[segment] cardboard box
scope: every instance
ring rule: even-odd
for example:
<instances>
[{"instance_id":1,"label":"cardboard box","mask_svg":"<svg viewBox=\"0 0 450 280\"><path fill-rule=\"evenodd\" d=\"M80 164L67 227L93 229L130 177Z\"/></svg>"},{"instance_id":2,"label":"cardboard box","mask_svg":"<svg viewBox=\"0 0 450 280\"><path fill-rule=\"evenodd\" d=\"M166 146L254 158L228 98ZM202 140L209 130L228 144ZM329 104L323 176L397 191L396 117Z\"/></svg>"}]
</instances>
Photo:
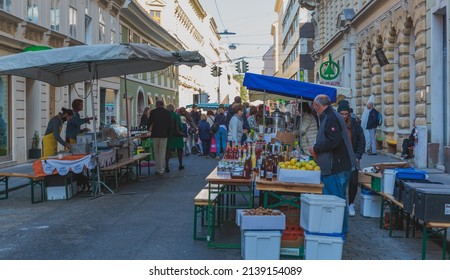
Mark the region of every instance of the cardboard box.
<instances>
[{"instance_id":1,"label":"cardboard box","mask_svg":"<svg viewBox=\"0 0 450 280\"><path fill-rule=\"evenodd\" d=\"M361 171L359 171L358 174L358 182L361 184L365 183L369 183L370 185L371 181L371 176L368 175Z\"/></svg>"},{"instance_id":2,"label":"cardboard box","mask_svg":"<svg viewBox=\"0 0 450 280\"><path fill-rule=\"evenodd\" d=\"M276 136L276 140L278 140L280 144L283 143L288 145L288 152L291 152L293 149L294 148L295 136L293 133L287 132L277 132Z\"/></svg>"},{"instance_id":3,"label":"cardboard box","mask_svg":"<svg viewBox=\"0 0 450 280\"><path fill-rule=\"evenodd\" d=\"M278 181L283 182L304 183L316 184L320 184L321 178L321 172L319 171L312 171L298 170L286 169L282 169L278 167L277 175Z\"/></svg>"},{"instance_id":4,"label":"cardboard box","mask_svg":"<svg viewBox=\"0 0 450 280\"><path fill-rule=\"evenodd\" d=\"M282 212L281 215L273 216L266 216L244 215L243 209L236 209L236 223L240 226L241 230L284 230L286 223L285 224L286 218Z\"/></svg>"}]
</instances>

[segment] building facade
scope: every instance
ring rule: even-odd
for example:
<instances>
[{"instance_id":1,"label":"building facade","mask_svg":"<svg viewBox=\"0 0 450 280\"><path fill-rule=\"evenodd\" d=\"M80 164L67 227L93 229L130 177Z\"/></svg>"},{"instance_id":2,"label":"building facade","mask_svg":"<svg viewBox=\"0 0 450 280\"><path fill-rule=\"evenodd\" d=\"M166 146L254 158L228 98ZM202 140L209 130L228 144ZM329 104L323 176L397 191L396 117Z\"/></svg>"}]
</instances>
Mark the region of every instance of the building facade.
<instances>
[{"instance_id":1,"label":"building facade","mask_svg":"<svg viewBox=\"0 0 450 280\"><path fill-rule=\"evenodd\" d=\"M299 1L295 0L276 0L274 9L278 16L278 20L274 27L276 29L271 32L274 39L275 54L280 56L277 62L277 69L275 76L303 81L313 82L314 78L314 62L311 57L314 39L314 29L311 20L311 12L303 8L299 5Z\"/></svg>"},{"instance_id":2,"label":"building facade","mask_svg":"<svg viewBox=\"0 0 450 280\"><path fill-rule=\"evenodd\" d=\"M227 50L219 47L220 36L217 30L217 26L213 18L207 15L198 0L188 0L184 1L172 0L139 0L139 2L162 27L181 43L183 48L187 50L195 50L200 52L205 58L208 67L203 68L182 66L179 67L179 105L184 106L195 103L199 103L203 97L209 97L209 102L223 102L227 97L232 98L240 93L235 91L238 87L237 83L232 77L234 65L228 58ZM211 67L222 67L222 75L214 78L211 74Z\"/></svg>"},{"instance_id":3,"label":"building facade","mask_svg":"<svg viewBox=\"0 0 450 280\"><path fill-rule=\"evenodd\" d=\"M122 121L129 119L131 126L139 126L140 118L146 107L154 108L155 100L163 100L165 105L172 104L177 108L179 104L179 94L178 67L171 66L163 70L131 75L127 75L127 80L121 76L121 85L120 92L127 92L127 100L121 99L121 108L125 108L125 102L129 105L128 116L126 116L126 110L120 110L120 116ZM148 44L164 50L184 50L180 42L163 29L158 23L144 7L140 5L138 1L132 0L125 3L120 12L120 25L121 43L133 43ZM114 106L114 103L108 103L106 100L104 109L108 106ZM104 99L108 98L107 94ZM109 120L105 119L106 123Z\"/></svg>"},{"instance_id":4,"label":"building facade","mask_svg":"<svg viewBox=\"0 0 450 280\"><path fill-rule=\"evenodd\" d=\"M382 126L378 128L377 137L386 151L388 144L396 145L396 152L400 154L402 140L410 135L415 120L416 125L429 125L429 110L430 96L427 90L426 73L427 58L426 53L426 0L392 0L376 1L362 0L306 1L300 0L300 5L313 11L313 21L316 32L313 57L316 61L315 72L316 82L321 78L320 67L331 56L333 61L339 65L340 70L339 79L343 87L352 88L351 105L356 108L356 113L360 116L369 98L373 98L375 106L383 115L384 120Z\"/></svg>"},{"instance_id":5,"label":"building facade","mask_svg":"<svg viewBox=\"0 0 450 280\"><path fill-rule=\"evenodd\" d=\"M37 0L19 1L0 0L0 55L6 55L18 53L30 46L43 46L53 48L81 45L85 43L90 44L118 43L120 36L119 13L124 1L120 0L87 0L83 1L67 0L55 0L41 1ZM72 99L87 97L86 89L90 88L89 83L79 83L74 85L62 87L54 87L42 82L15 76L2 76L0 80L0 109L1 119L0 166L6 166L26 162L28 158L27 152L31 145L31 141L35 131L42 138L50 118L59 112L62 107L70 108ZM120 89L120 78L115 78L98 80L98 87L93 89L96 95L98 91L113 92L117 97ZM98 110L100 106L99 100L95 99L94 104L85 101L85 111L80 114L92 116L92 105Z\"/></svg>"},{"instance_id":6,"label":"building facade","mask_svg":"<svg viewBox=\"0 0 450 280\"><path fill-rule=\"evenodd\" d=\"M450 5L448 1L442 0L431 0L426 2L426 16L427 20L426 37L426 63L427 68L426 75L426 97L428 101L426 109L427 113L427 122L430 127L430 136L429 141L433 147L429 150L438 150L438 156L430 159L440 166L445 165L446 172L450 172L450 109L450 52L449 47L450 33L450 23L449 19L450 11Z\"/></svg>"}]
</instances>

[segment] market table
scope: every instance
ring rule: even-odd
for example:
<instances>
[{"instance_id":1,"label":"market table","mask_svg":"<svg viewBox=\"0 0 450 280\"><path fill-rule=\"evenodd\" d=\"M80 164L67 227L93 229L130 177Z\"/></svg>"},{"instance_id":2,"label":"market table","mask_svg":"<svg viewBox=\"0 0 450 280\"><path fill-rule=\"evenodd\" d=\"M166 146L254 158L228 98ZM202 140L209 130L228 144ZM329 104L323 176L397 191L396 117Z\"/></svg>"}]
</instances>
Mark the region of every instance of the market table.
<instances>
[{"instance_id":1,"label":"market table","mask_svg":"<svg viewBox=\"0 0 450 280\"><path fill-rule=\"evenodd\" d=\"M423 221L422 251L422 260L426 260L426 255L427 241L428 237L434 234L439 234L442 239L442 260L446 259L447 229L450 228L450 223L441 223L430 221ZM390 206L389 225L389 236L392 237L392 212L394 207L404 212L403 204L395 199L392 195L379 191L374 191L372 188L370 183L362 183L361 187L371 190L380 195L382 199L380 218L380 230L382 227L384 212L384 208L389 205ZM407 239L410 225L411 217L413 221L417 220L416 219L413 214L407 213L406 235L405 236ZM382 177L377 173L366 173L366 175L376 177ZM412 228L416 227L415 226L415 222L413 222ZM432 228L436 228L435 232Z\"/></svg>"},{"instance_id":2,"label":"market table","mask_svg":"<svg viewBox=\"0 0 450 280\"><path fill-rule=\"evenodd\" d=\"M127 174L127 179L132 178L132 170L134 166L136 169L136 180L139 179L140 171L140 161L148 159L151 154L149 153L141 153L131 157L128 159L124 159L118 162L100 169L101 176L104 180L107 175L112 175L115 180L115 191L119 191L119 177L123 174ZM150 165L147 165L148 173L150 175Z\"/></svg>"},{"instance_id":3,"label":"market table","mask_svg":"<svg viewBox=\"0 0 450 280\"><path fill-rule=\"evenodd\" d=\"M229 220L228 211L231 209L246 208L252 208L254 204L254 190L253 186L254 181L253 177L247 179L245 178L232 178L230 174L218 174L217 167L205 178L208 184L208 193L207 220L207 225L208 231L206 239L209 247L222 248L240 248L240 244L220 244L214 242L215 237L214 232L213 215L216 215L212 210L214 206L219 212L219 217L218 222L220 222L221 218L220 214L225 215L224 220ZM247 203L238 205L236 203L236 196L238 195L242 196ZM218 201L217 205L212 205L213 201Z\"/></svg>"},{"instance_id":4,"label":"market table","mask_svg":"<svg viewBox=\"0 0 450 280\"><path fill-rule=\"evenodd\" d=\"M295 202L299 198L288 199L277 193L289 193L300 194L305 193L318 194L322 194L322 190L324 186L323 183L317 184L306 183L302 183L280 182L275 176L271 182L267 180L259 178L256 179L256 189L264 192L264 199L263 208L274 208L278 206L288 204L300 208L300 204ZM269 204L269 195L280 200L280 202L273 204Z\"/></svg>"}]
</instances>

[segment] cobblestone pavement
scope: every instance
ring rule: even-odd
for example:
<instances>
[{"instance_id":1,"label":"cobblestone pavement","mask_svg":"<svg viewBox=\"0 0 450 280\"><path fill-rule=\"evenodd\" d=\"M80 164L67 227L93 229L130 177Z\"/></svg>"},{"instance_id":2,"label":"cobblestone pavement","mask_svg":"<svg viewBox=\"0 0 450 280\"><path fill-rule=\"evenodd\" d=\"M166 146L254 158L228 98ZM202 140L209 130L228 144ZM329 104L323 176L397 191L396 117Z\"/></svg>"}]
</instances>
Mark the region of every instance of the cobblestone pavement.
<instances>
[{"instance_id":1,"label":"cobblestone pavement","mask_svg":"<svg viewBox=\"0 0 450 280\"><path fill-rule=\"evenodd\" d=\"M153 167L150 176L141 178L138 182L121 184L119 193L112 195L106 192L102 197L92 198L88 192L79 193L73 198L67 201L49 201L42 203L30 204L30 187L19 188L11 191L8 199L0 201L0 259L20 259L69 260L73 259L90 260L124 259L128 260L147 259L209 259L214 260L241 259L239 249L218 249L208 248L206 241L193 241L193 198L205 184L205 178L217 164L217 160L191 155L185 159L186 169L178 171L176 160L172 159L170 173L162 176L155 176ZM420 229L416 234L416 238L404 238L404 231L394 231L394 237L390 237L387 230L379 229L378 218L363 218L359 213L360 197L358 192L356 204L357 216L349 218L349 232L344 246L343 259L352 260L413 260L421 258L422 239ZM428 241L427 259L441 259L441 245L435 241ZM383 162L396 160L385 156L364 156L362 166L368 166L375 162ZM434 169L430 169L430 178L450 183L450 176ZM23 172L30 169L31 165L22 165L0 171ZM239 232L234 230L233 238L239 241ZM14 187L22 183L18 181L10 184ZM219 237L222 229L218 228Z\"/></svg>"}]
</instances>

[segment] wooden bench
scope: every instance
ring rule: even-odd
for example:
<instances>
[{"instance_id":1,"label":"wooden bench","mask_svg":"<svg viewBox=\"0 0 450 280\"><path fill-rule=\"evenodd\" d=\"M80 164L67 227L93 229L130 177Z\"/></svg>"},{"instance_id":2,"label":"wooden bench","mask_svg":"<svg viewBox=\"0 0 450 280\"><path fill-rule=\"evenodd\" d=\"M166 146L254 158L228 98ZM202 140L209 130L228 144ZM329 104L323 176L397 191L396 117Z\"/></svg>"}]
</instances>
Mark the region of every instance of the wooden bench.
<instances>
[{"instance_id":1,"label":"wooden bench","mask_svg":"<svg viewBox=\"0 0 450 280\"><path fill-rule=\"evenodd\" d=\"M422 250L422 260L426 260L426 255L427 241L428 237L434 234L438 234L442 240L442 260L446 259L447 234L447 229L450 228L450 223L434 222L424 222L423 225L423 229ZM434 232L432 228L438 229Z\"/></svg>"},{"instance_id":2,"label":"wooden bench","mask_svg":"<svg viewBox=\"0 0 450 280\"><path fill-rule=\"evenodd\" d=\"M0 199L7 199L8 197L8 190L9 192L8 182L10 177L24 178L29 179L29 184L31 187L31 202L32 204L45 201L44 200L45 186L44 180L45 176L35 176L34 174L30 173L10 173L0 172L0 182L4 182L5 184L5 195ZM41 195L41 200L39 201L35 201L34 194L34 190L35 186L40 187Z\"/></svg>"},{"instance_id":3,"label":"wooden bench","mask_svg":"<svg viewBox=\"0 0 450 280\"><path fill-rule=\"evenodd\" d=\"M397 150L397 141L395 140L387 140L386 143L387 143L388 151L389 153L396 154Z\"/></svg>"},{"instance_id":4,"label":"wooden bench","mask_svg":"<svg viewBox=\"0 0 450 280\"><path fill-rule=\"evenodd\" d=\"M203 188L194 198L194 234L193 236L194 240L206 240L206 237L197 237L197 225L199 212L201 215L201 225L204 226L204 222L206 218L206 223L211 223L213 226L215 223L215 217L216 201L218 197L218 192L209 192L209 187L210 186L206 185L207 188ZM213 227L212 238L214 238L214 225ZM215 185L216 191L219 185ZM212 212L208 213L208 211L209 210ZM206 216L205 214L206 211Z\"/></svg>"}]
</instances>

